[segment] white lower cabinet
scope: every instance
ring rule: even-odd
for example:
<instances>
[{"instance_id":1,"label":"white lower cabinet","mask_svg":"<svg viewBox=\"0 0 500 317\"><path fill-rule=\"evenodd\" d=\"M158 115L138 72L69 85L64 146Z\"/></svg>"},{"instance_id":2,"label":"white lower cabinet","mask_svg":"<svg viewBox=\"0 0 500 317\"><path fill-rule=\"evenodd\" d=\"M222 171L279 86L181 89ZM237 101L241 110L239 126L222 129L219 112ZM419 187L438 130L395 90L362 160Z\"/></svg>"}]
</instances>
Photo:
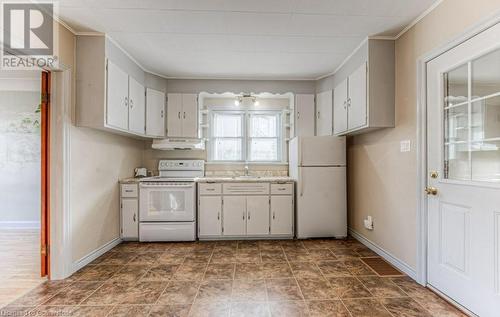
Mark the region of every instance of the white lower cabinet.
<instances>
[{"instance_id":1,"label":"white lower cabinet","mask_svg":"<svg viewBox=\"0 0 500 317\"><path fill-rule=\"evenodd\" d=\"M294 209L293 198L290 194L285 196L271 196L271 218L270 233L274 235L293 235L293 214L289 211Z\"/></svg>"},{"instance_id":2,"label":"white lower cabinet","mask_svg":"<svg viewBox=\"0 0 500 317\"><path fill-rule=\"evenodd\" d=\"M294 234L293 224L294 214L294 208L293 183L280 184L258 183L250 182L246 183L209 184L201 182L198 186L198 238L203 239L232 238L263 238L270 237L293 238Z\"/></svg>"},{"instance_id":3,"label":"white lower cabinet","mask_svg":"<svg viewBox=\"0 0 500 317\"><path fill-rule=\"evenodd\" d=\"M200 213L199 220L200 224L204 224L199 227L199 235L206 236L220 236L222 233L222 196L199 196L199 210L203 210L203 213Z\"/></svg>"},{"instance_id":4,"label":"white lower cabinet","mask_svg":"<svg viewBox=\"0 0 500 317\"><path fill-rule=\"evenodd\" d=\"M269 196L246 196L247 202L247 212L246 233L248 236L255 235L260 236L269 234Z\"/></svg>"},{"instance_id":5,"label":"white lower cabinet","mask_svg":"<svg viewBox=\"0 0 500 317\"><path fill-rule=\"evenodd\" d=\"M137 184L121 184L121 195L120 199L121 229L121 233L120 235L123 240L138 240L139 236L139 228L138 224L139 220L138 210L139 206Z\"/></svg>"},{"instance_id":6,"label":"white lower cabinet","mask_svg":"<svg viewBox=\"0 0 500 317\"><path fill-rule=\"evenodd\" d=\"M225 196L223 202L223 236L242 236L246 234L246 203L247 201L246 196Z\"/></svg>"}]
</instances>

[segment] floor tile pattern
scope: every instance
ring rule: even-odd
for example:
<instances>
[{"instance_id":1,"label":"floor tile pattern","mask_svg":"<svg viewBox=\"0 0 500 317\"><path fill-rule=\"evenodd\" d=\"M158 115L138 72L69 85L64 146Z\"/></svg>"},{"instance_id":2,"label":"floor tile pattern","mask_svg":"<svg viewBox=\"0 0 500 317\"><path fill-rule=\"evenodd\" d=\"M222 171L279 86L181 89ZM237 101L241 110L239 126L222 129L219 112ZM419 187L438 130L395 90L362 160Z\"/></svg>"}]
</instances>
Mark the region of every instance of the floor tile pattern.
<instances>
[{"instance_id":1,"label":"floor tile pattern","mask_svg":"<svg viewBox=\"0 0 500 317\"><path fill-rule=\"evenodd\" d=\"M122 243L64 281L46 282L0 310L0 315L17 315L30 314L68 316L229 316L341 316L351 317L386 316L392 317L463 316L460 312L433 293L405 276L395 277L381 277L360 259L377 255L354 239L341 240L323 239L318 240L244 241L227 241L184 243Z\"/></svg>"}]
</instances>

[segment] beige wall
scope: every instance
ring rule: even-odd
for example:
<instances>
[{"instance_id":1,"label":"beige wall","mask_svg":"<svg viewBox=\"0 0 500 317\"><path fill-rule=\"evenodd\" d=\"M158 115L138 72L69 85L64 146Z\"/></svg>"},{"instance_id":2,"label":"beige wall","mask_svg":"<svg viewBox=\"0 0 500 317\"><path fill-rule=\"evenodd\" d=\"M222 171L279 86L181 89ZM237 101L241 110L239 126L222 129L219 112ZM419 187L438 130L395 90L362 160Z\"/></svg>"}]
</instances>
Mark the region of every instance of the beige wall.
<instances>
[{"instance_id":1,"label":"beige wall","mask_svg":"<svg viewBox=\"0 0 500 317\"><path fill-rule=\"evenodd\" d=\"M491 14L500 10L500 2L496 0L446 0L396 41L396 128L384 130L351 138L348 150L349 226L412 268L416 269L416 154L415 150L416 140L416 111L417 59L431 50L445 44L461 34L464 30L481 21ZM362 221L368 214L374 216L374 231L369 231L363 228ZM399 153L399 144L400 140L411 140L412 148L410 153Z\"/></svg>"},{"instance_id":2,"label":"beige wall","mask_svg":"<svg viewBox=\"0 0 500 317\"><path fill-rule=\"evenodd\" d=\"M133 176L133 170L142 164L143 142L129 138L91 129L78 127L72 124L70 131L71 154L70 169L71 178L70 201L72 257L74 263L114 239L119 237L119 194L118 179ZM75 60L75 36L65 28L60 25L59 30L59 47L58 54L62 63L72 69L74 88ZM75 106L75 90L73 88L72 105Z\"/></svg>"}]
</instances>

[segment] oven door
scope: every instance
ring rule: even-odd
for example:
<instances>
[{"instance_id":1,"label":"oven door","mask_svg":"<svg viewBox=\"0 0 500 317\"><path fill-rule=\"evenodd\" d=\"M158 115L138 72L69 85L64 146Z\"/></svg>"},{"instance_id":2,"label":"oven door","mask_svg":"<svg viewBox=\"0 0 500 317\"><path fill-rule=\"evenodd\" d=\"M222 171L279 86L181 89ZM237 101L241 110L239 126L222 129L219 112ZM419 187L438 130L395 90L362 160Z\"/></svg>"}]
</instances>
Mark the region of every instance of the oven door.
<instances>
[{"instance_id":1,"label":"oven door","mask_svg":"<svg viewBox=\"0 0 500 317\"><path fill-rule=\"evenodd\" d=\"M146 182L140 184L140 209L139 213L141 222L186 222L195 220L195 183L162 183Z\"/></svg>"}]
</instances>

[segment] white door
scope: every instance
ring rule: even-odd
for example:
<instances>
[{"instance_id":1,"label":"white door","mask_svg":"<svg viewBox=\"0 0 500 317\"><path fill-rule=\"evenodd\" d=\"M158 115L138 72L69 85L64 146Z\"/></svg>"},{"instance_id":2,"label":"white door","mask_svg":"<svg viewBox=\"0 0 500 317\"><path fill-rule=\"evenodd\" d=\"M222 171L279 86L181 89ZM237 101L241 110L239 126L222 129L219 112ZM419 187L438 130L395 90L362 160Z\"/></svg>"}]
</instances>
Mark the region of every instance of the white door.
<instances>
[{"instance_id":1,"label":"white door","mask_svg":"<svg viewBox=\"0 0 500 317\"><path fill-rule=\"evenodd\" d=\"M108 60L107 65L107 97L106 120L106 125L116 128L124 130L128 129L129 107L128 102L128 75L117 66Z\"/></svg>"},{"instance_id":2,"label":"white door","mask_svg":"<svg viewBox=\"0 0 500 317\"><path fill-rule=\"evenodd\" d=\"M297 210L297 238L325 237L334 237L339 238L347 236L346 177L346 167L301 167L298 185Z\"/></svg>"},{"instance_id":3,"label":"white door","mask_svg":"<svg viewBox=\"0 0 500 317\"><path fill-rule=\"evenodd\" d=\"M269 234L269 196L247 196L247 235L265 235Z\"/></svg>"},{"instance_id":4,"label":"white door","mask_svg":"<svg viewBox=\"0 0 500 317\"><path fill-rule=\"evenodd\" d=\"M170 93L172 94L168 94L167 111L167 137L182 137L182 94L174 93Z\"/></svg>"},{"instance_id":5,"label":"white door","mask_svg":"<svg viewBox=\"0 0 500 317\"><path fill-rule=\"evenodd\" d=\"M366 126L367 122L367 64L363 63L356 71L349 76L348 85L348 130L351 130L365 126Z\"/></svg>"},{"instance_id":6,"label":"white door","mask_svg":"<svg viewBox=\"0 0 500 317\"><path fill-rule=\"evenodd\" d=\"M297 94L296 97L296 105L295 103L296 110L296 123L295 125L296 129L295 136L315 136L315 126L314 122L315 116L315 109L314 94Z\"/></svg>"},{"instance_id":7,"label":"white door","mask_svg":"<svg viewBox=\"0 0 500 317\"><path fill-rule=\"evenodd\" d=\"M146 135L154 137L165 137L165 93L153 89L147 88L146 91Z\"/></svg>"},{"instance_id":8,"label":"white door","mask_svg":"<svg viewBox=\"0 0 500 317\"><path fill-rule=\"evenodd\" d=\"M124 239L138 239L138 199L121 199L121 237Z\"/></svg>"},{"instance_id":9,"label":"white door","mask_svg":"<svg viewBox=\"0 0 500 317\"><path fill-rule=\"evenodd\" d=\"M186 138L198 138L198 99L196 94L183 94L182 97L182 136Z\"/></svg>"},{"instance_id":10,"label":"white door","mask_svg":"<svg viewBox=\"0 0 500 317\"><path fill-rule=\"evenodd\" d=\"M332 90L323 92L317 94L316 101L316 136L325 136L332 135L333 106L333 101Z\"/></svg>"},{"instance_id":11,"label":"white door","mask_svg":"<svg viewBox=\"0 0 500 317\"><path fill-rule=\"evenodd\" d=\"M294 213L293 206L293 196L271 196L271 234L276 235L293 235L293 217Z\"/></svg>"},{"instance_id":12,"label":"white door","mask_svg":"<svg viewBox=\"0 0 500 317\"><path fill-rule=\"evenodd\" d=\"M428 186L426 190L428 197L428 283L479 316L499 316L500 310L500 34L500 23L427 63Z\"/></svg>"},{"instance_id":13,"label":"white door","mask_svg":"<svg viewBox=\"0 0 500 317\"><path fill-rule=\"evenodd\" d=\"M346 132L347 130L348 110L347 112L348 86L348 80L347 78L337 86L334 90L333 117L334 122L333 124L334 134L340 134Z\"/></svg>"},{"instance_id":14,"label":"white door","mask_svg":"<svg viewBox=\"0 0 500 317\"><path fill-rule=\"evenodd\" d=\"M199 236L222 236L222 223L221 219L222 215L222 196L200 196L199 199Z\"/></svg>"},{"instance_id":15,"label":"white door","mask_svg":"<svg viewBox=\"0 0 500 317\"><path fill-rule=\"evenodd\" d=\"M246 196L225 196L223 203L223 226L224 230L223 234L226 236L242 236L246 234Z\"/></svg>"},{"instance_id":16,"label":"white door","mask_svg":"<svg viewBox=\"0 0 500 317\"><path fill-rule=\"evenodd\" d=\"M129 77L129 130L132 132L143 135L145 134L145 90L143 85L142 85L132 77Z\"/></svg>"}]
</instances>

